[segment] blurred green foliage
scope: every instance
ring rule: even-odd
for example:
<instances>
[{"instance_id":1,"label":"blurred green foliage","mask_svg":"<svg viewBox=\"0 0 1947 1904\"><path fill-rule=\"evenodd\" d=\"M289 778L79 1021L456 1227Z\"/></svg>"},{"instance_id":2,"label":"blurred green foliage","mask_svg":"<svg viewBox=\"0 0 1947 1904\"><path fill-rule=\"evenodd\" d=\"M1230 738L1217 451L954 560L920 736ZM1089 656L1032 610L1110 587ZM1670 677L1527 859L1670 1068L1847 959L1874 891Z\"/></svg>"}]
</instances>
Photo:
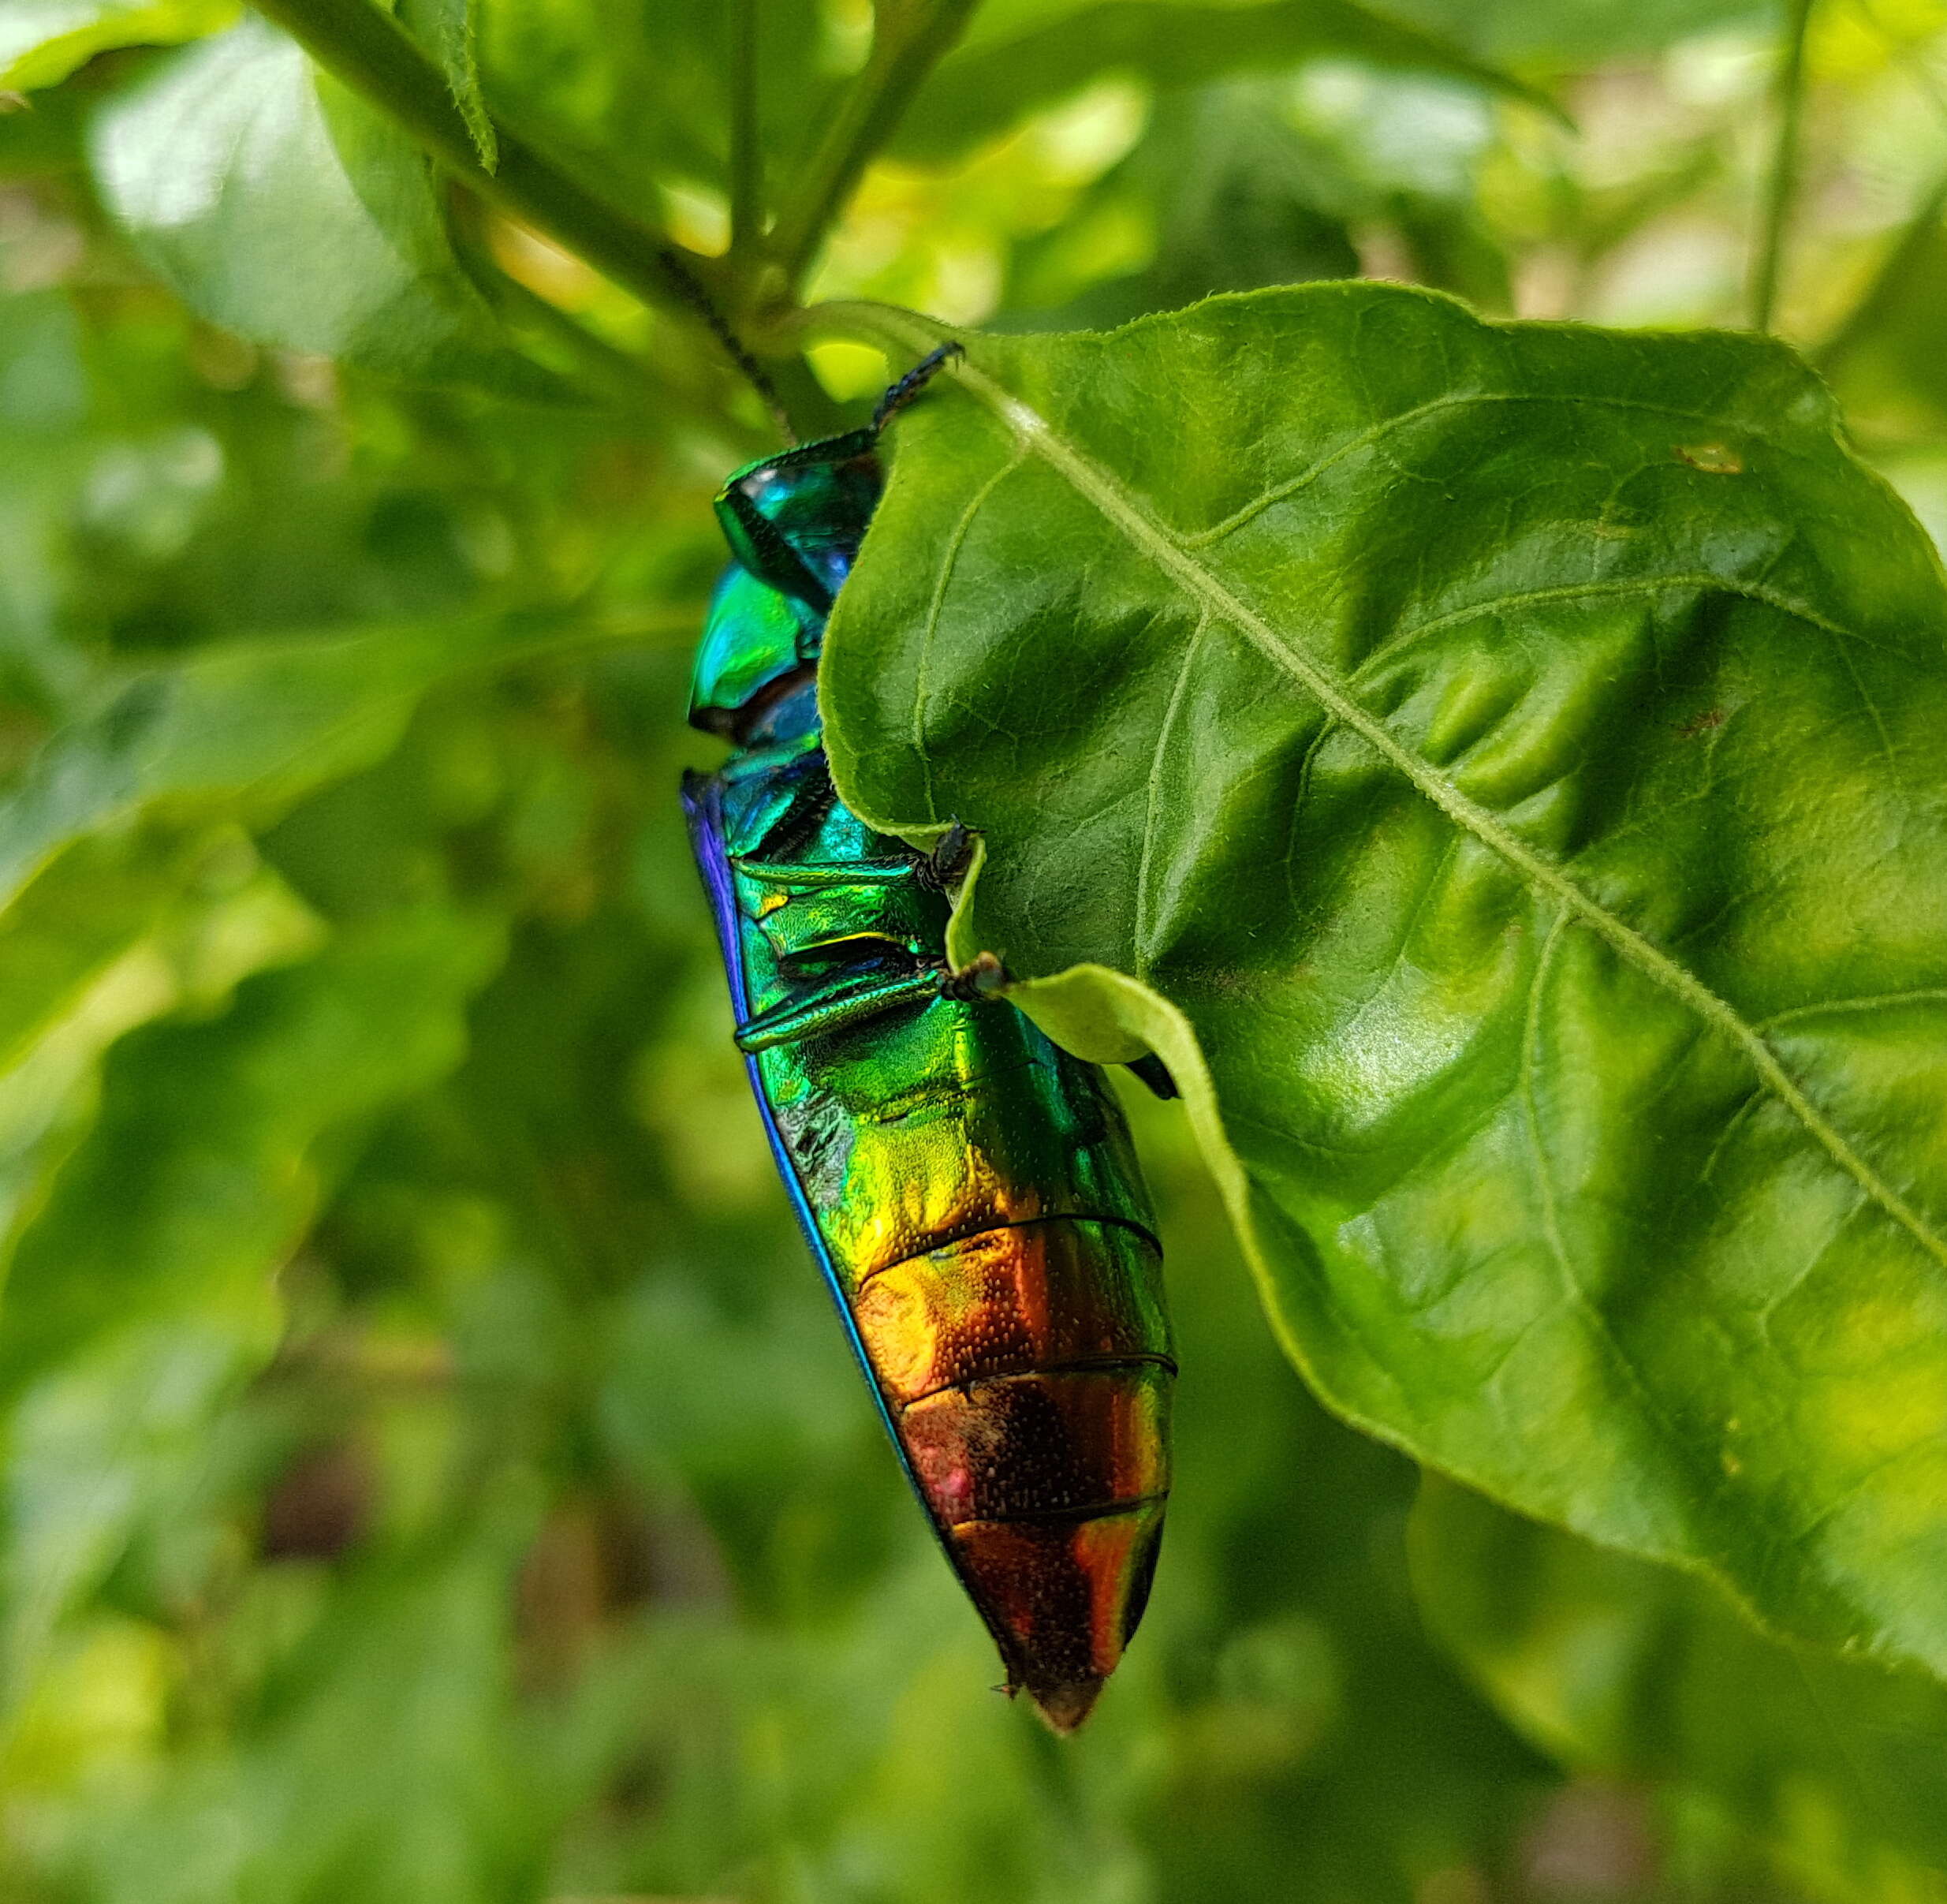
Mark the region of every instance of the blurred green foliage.
<instances>
[{"instance_id":1,"label":"blurred green foliage","mask_svg":"<svg viewBox=\"0 0 1947 1904\"><path fill-rule=\"evenodd\" d=\"M714 747L681 726L688 643L719 557L707 501L720 473L770 442L763 412L675 302L643 304L472 190L439 182L398 129L254 21L224 39L225 6L6 0L1 20L0 315L0 1898L13 1904L516 1904L531 1900L1328 1900L1333 1904L1941 1897L1941 1737L1933 1687L1773 1648L1702 1587L1599 1554L1443 1488L1416 1510L1411 1464L1328 1419L1277 1350L1176 1111L1132 1105L1164 1214L1181 1353L1179 1477L1161 1576L1140 1641L1087 1731L1061 1746L991 1692L992 1651L929 1542L785 1210L746 1089L673 791ZM1780 28L1771 9L1714 0L1214 6L991 0L871 150L832 147L873 36L864 0L763 0L756 65L765 192L835 185L811 285L1013 329L1113 321L1222 289L1363 271L1457 289L1492 312L1685 326L1742 320ZM1816 13L1783 328L1826 359L1864 446L1936 528L1947 525L1938 300L1947 147L1947 10L1932 0L1825 0ZM740 194L729 6L660 0L485 0L398 9L444 69L483 155L483 104L708 261L725 256ZM833 400L856 404L889 374L874 351L830 342L811 356Z\"/></svg>"}]
</instances>

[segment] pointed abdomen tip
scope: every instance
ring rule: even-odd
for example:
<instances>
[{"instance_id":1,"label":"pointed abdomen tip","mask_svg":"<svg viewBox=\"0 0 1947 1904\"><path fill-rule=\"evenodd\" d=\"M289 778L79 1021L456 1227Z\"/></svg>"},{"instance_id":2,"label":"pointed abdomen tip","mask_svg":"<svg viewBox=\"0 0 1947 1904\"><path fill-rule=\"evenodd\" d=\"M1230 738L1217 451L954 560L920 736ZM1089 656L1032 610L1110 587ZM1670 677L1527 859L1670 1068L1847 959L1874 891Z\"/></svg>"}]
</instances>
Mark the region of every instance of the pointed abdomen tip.
<instances>
[{"instance_id":1,"label":"pointed abdomen tip","mask_svg":"<svg viewBox=\"0 0 1947 1904\"><path fill-rule=\"evenodd\" d=\"M1055 1734L1065 1736L1073 1732L1091 1712L1106 1682L1100 1678L1090 1678L1040 1689L1024 1688L1042 1718Z\"/></svg>"},{"instance_id":2,"label":"pointed abdomen tip","mask_svg":"<svg viewBox=\"0 0 1947 1904\"><path fill-rule=\"evenodd\" d=\"M1138 1624L1148 1596L1163 1525L1164 1502L1154 1499L1094 1517L964 1523L950 1530L964 1580L996 1639L1015 1688L1028 1694L1053 1730L1066 1734L1086 1719Z\"/></svg>"}]
</instances>

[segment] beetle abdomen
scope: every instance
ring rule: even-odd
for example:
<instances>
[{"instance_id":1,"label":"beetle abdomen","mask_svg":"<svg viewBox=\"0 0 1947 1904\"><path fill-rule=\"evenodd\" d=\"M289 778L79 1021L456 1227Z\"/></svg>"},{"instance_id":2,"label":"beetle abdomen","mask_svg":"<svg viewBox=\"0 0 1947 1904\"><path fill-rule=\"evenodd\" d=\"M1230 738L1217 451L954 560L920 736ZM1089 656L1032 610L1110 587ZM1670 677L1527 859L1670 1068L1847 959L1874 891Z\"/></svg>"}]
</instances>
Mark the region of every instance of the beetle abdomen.
<instances>
[{"instance_id":1,"label":"beetle abdomen","mask_svg":"<svg viewBox=\"0 0 1947 1904\"><path fill-rule=\"evenodd\" d=\"M1168 1415L1174 1373L1157 1249L1146 1234L1121 1223L1060 1218L994 1228L889 1266L858 1289L852 1312L912 1473L968 1589L996 1639L1011 1676L1063 1730L1084 1718L1140 1617L1154 1562L1169 1480Z\"/></svg>"}]
</instances>

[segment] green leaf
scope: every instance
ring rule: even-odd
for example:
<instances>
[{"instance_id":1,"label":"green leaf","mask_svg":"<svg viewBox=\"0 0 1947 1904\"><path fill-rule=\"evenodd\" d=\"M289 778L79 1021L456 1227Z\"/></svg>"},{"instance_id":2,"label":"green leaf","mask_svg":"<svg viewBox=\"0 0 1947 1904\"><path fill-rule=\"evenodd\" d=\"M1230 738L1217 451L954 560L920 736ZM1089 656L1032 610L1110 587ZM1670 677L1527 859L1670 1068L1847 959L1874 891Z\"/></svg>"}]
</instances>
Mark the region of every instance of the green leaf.
<instances>
[{"instance_id":1,"label":"green leaf","mask_svg":"<svg viewBox=\"0 0 1947 1904\"><path fill-rule=\"evenodd\" d=\"M352 1872L364 1904L471 1904L486 1897L537 1897L550 1836L560 1827L554 1767L539 1757L510 1680L512 1616L520 1544L535 1514L530 1488L507 1488L515 1499L477 1531L450 1533L360 1573L333 1596L279 1664L266 1696L243 1712L223 1751L182 1755L169 1772L102 1807L76 1857L91 1899L196 1904L214 1895L296 1904L338 1891Z\"/></svg>"},{"instance_id":2,"label":"green leaf","mask_svg":"<svg viewBox=\"0 0 1947 1904\"><path fill-rule=\"evenodd\" d=\"M315 917L233 833L197 840L188 874L180 861L159 858L153 884L131 876L121 861L76 852L0 926L0 997L10 1007L0 1049L0 1264L5 1264L20 1223L32 1214L65 1151L84 1133L95 1111L93 1083L102 1055L127 1031L174 1010L214 1010L243 976L315 950L319 934Z\"/></svg>"},{"instance_id":3,"label":"green leaf","mask_svg":"<svg viewBox=\"0 0 1947 1904\"><path fill-rule=\"evenodd\" d=\"M701 184L728 195L733 91L733 8L719 0L662 0L651 8L636 0L477 0L479 58L490 93L519 102L522 124L543 131L552 145L587 155L620 195L643 194L651 204L670 184ZM763 0L757 9L755 54L762 136L771 183L795 177L832 111L842 82L831 58L830 16L813 0Z\"/></svg>"},{"instance_id":4,"label":"green leaf","mask_svg":"<svg viewBox=\"0 0 1947 1904\"><path fill-rule=\"evenodd\" d=\"M1250 5L1169 4L1166 0L1102 0L1083 7L1009 9L935 71L904 121L893 147L904 155L936 161L953 156L1102 78L1128 75L1169 89L1202 83L1236 72L1287 68L1315 57L1346 56L1379 68L1447 76L1557 111L1545 95L1434 35L1393 21L1349 0L1266 0Z\"/></svg>"},{"instance_id":5,"label":"green leaf","mask_svg":"<svg viewBox=\"0 0 1947 1904\"><path fill-rule=\"evenodd\" d=\"M1245 77L1168 92L1156 100L1142 140L1090 192L1082 214L1132 211L1154 230L1154 254L1142 271L1091 286L1060 314L1059 327L1102 327L1157 310L1175 308L1221 291L1358 274L1359 259L1348 229L1348 214L1372 212L1346 188L1345 166L1316 141L1303 139L1290 122L1285 88L1274 79ZM1038 280L1071 269L1076 247L1069 220L1035 241L1026 257L1017 257L1011 304L1039 302Z\"/></svg>"},{"instance_id":6,"label":"green leaf","mask_svg":"<svg viewBox=\"0 0 1947 1904\"><path fill-rule=\"evenodd\" d=\"M254 342L329 356L394 375L431 382L472 383L522 398L555 395L560 386L505 342L488 307L457 265L441 218L431 162L393 121L319 73L298 47L265 25L252 21L210 43L186 50L102 113L91 139L93 165L106 202L145 259L202 315Z\"/></svg>"},{"instance_id":7,"label":"green leaf","mask_svg":"<svg viewBox=\"0 0 1947 1904\"><path fill-rule=\"evenodd\" d=\"M1454 1485L1430 1478L1414 1512L1411 1540L1415 1588L1430 1628L1521 1730L1572 1767L1624 1779L1667 1782L1700 1798L1763 1844L1785 1875L1820 1897L1881 1900L1937 1896L1947 1870L1947 1693L1934 1682L1762 1637L1706 1582L1602 1549L1513 1515Z\"/></svg>"},{"instance_id":8,"label":"green leaf","mask_svg":"<svg viewBox=\"0 0 1947 1904\"><path fill-rule=\"evenodd\" d=\"M1226 297L1106 336L975 338L967 362L901 420L891 485L834 620L821 681L841 790L876 825L922 839L955 818L987 834L986 864L954 923L956 956L991 948L1029 979L1019 999L1089 1056L1157 1048L1177 1072L1292 1356L1341 1413L1504 1501L1624 1549L1704 1569L1781 1627L1947 1671L1947 796L1938 743L1947 606L1934 554L1907 511L1841 445L1825 391L1785 349L1761 339L1484 323L1438 295L1357 283ZM859 308L845 321L916 355L924 327Z\"/></svg>"},{"instance_id":9,"label":"green leaf","mask_svg":"<svg viewBox=\"0 0 1947 1904\"><path fill-rule=\"evenodd\" d=\"M214 33L233 24L240 10L239 0L9 0L0 18L0 89L27 91L56 84L101 52L125 47L177 43Z\"/></svg>"}]
</instances>

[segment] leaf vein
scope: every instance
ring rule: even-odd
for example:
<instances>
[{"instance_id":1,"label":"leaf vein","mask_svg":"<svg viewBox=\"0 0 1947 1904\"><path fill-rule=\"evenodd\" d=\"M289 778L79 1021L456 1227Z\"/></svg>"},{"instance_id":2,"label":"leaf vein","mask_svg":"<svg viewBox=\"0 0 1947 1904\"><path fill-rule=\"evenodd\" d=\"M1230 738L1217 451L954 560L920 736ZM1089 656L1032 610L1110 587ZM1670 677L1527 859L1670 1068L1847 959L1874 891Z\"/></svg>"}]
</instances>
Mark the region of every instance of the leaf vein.
<instances>
[{"instance_id":1,"label":"leaf vein","mask_svg":"<svg viewBox=\"0 0 1947 1904\"><path fill-rule=\"evenodd\" d=\"M1192 676L1195 659L1209 619L1207 611L1200 615L1187 644L1158 733L1147 778L1145 813L1136 883L1133 961L1136 976L1146 977L1151 965L1151 890L1154 842L1158 828L1162 779L1170 737Z\"/></svg>"},{"instance_id":2,"label":"leaf vein","mask_svg":"<svg viewBox=\"0 0 1947 1904\"><path fill-rule=\"evenodd\" d=\"M916 668L912 724L912 750L919 763L925 790L927 819L938 819L929 755L924 744L924 729L928 703L927 667L949 588L961 551L975 519L1002 482L1024 464L1026 452L1021 449L975 490L956 524L944 548L919 645Z\"/></svg>"},{"instance_id":3,"label":"leaf vein","mask_svg":"<svg viewBox=\"0 0 1947 1904\"><path fill-rule=\"evenodd\" d=\"M1311 485L1341 461L1382 442L1386 436L1427 416L1445 411L1484 405L1578 405L1665 416L1677 420L1721 425L1726 420L1720 415L1638 400L1573 392L1547 394L1471 392L1434 399L1383 420L1341 443L1300 473L1263 492L1217 523L1195 532L1170 532L1180 547L1186 550L1205 548L1224 539L1255 518ZM1739 432L1770 442L1771 439L1740 423Z\"/></svg>"}]
</instances>

